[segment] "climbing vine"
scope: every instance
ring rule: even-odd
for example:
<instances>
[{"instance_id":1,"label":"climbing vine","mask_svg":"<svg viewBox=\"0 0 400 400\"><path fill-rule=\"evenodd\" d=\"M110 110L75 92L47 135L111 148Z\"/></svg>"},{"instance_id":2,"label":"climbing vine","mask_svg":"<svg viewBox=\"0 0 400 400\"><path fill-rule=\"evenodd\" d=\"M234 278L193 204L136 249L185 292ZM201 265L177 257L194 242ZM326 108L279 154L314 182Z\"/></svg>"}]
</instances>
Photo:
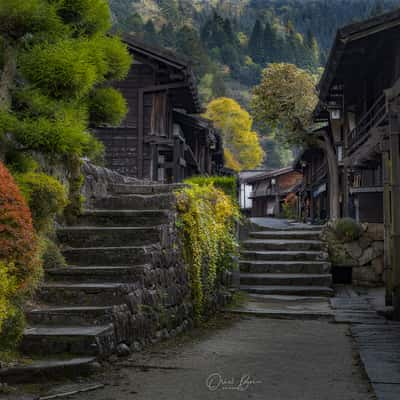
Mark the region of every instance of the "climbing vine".
<instances>
[{"instance_id":1,"label":"climbing vine","mask_svg":"<svg viewBox=\"0 0 400 400\"><path fill-rule=\"evenodd\" d=\"M232 198L212 185L200 185L192 183L177 193L178 226L184 250L184 257L189 269L194 307L197 320L201 320L208 305L212 303L217 293L219 275L225 270L233 267L232 256L238 252L238 246L235 235L235 223L239 218L239 208Z\"/></svg>"}]
</instances>

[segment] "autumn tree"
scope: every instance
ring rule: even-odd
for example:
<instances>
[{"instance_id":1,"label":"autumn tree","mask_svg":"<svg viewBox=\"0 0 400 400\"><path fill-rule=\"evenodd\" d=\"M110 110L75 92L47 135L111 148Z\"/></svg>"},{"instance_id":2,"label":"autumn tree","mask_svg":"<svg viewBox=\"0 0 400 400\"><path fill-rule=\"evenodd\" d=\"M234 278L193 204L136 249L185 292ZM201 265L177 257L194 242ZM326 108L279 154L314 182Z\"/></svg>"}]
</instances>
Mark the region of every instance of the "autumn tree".
<instances>
[{"instance_id":1,"label":"autumn tree","mask_svg":"<svg viewBox=\"0 0 400 400\"><path fill-rule=\"evenodd\" d=\"M110 88L105 89L109 81L125 78L131 63L131 59L126 48L118 38L108 34L111 27L111 17L108 2L104 0L32 0L26 1L9 0L0 2L0 137L8 138L8 146L16 146L21 153L33 151L52 156L84 155L101 147L88 131L91 122L110 124L117 124L124 116L127 110L126 102L117 90Z\"/></svg>"},{"instance_id":2,"label":"autumn tree","mask_svg":"<svg viewBox=\"0 0 400 400\"><path fill-rule=\"evenodd\" d=\"M318 130L314 129L312 114L317 104L318 99L315 88L316 78L308 72L299 68L293 64L271 64L263 72L262 82L253 90L252 104L253 116L257 122L267 127L270 131L274 131L278 140L282 143L298 146L319 146L324 150L328 163L330 187L330 200L331 218L336 219L339 215L339 180L336 150L327 132L322 129Z\"/></svg>"},{"instance_id":3,"label":"autumn tree","mask_svg":"<svg viewBox=\"0 0 400 400\"><path fill-rule=\"evenodd\" d=\"M223 97L211 101L208 105L205 117L213 121L216 127L220 129L222 133L225 149L225 160L227 167L231 168L237 171L245 169L253 169L260 165L264 157L264 153L260 144L258 134L252 130L253 121L248 112L244 109L233 99Z\"/></svg>"}]
</instances>

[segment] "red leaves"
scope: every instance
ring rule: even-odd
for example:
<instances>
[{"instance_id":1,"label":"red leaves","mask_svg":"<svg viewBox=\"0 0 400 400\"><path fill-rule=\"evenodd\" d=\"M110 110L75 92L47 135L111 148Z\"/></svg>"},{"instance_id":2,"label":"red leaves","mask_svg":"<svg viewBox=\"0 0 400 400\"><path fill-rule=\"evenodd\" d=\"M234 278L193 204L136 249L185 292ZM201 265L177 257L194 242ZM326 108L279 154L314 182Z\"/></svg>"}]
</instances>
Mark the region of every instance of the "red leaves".
<instances>
[{"instance_id":1,"label":"red leaves","mask_svg":"<svg viewBox=\"0 0 400 400\"><path fill-rule=\"evenodd\" d=\"M38 243L32 223L31 214L27 204L13 178L4 165L0 161L0 260L15 263L18 283L21 288L26 288L30 286L29 281L34 276L39 264L37 256L38 248Z\"/></svg>"}]
</instances>

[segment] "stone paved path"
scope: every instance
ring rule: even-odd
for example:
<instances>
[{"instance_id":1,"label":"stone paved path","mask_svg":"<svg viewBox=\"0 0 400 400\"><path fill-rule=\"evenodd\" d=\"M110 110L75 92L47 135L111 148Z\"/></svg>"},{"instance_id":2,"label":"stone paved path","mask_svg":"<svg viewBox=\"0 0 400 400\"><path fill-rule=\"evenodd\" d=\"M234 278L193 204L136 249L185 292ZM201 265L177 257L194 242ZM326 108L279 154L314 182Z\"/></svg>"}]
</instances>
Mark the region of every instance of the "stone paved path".
<instances>
[{"instance_id":1,"label":"stone paved path","mask_svg":"<svg viewBox=\"0 0 400 400\"><path fill-rule=\"evenodd\" d=\"M400 400L400 323L389 321L377 314L375 309L383 306L384 290L365 290L361 292L350 287L337 288L337 297L330 299L335 312L335 322L351 324L351 333L355 339L362 363L375 391L378 400Z\"/></svg>"},{"instance_id":2,"label":"stone paved path","mask_svg":"<svg viewBox=\"0 0 400 400\"><path fill-rule=\"evenodd\" d=\"M129 361L123 362L120 371L108 371L101 381L107 384L104 389L76 396L75 399L96 400L154 400L254 399L267 400L369 400L374 398L369 389L369 385L353 355L352 341L345 325L336 325L323 321L286 321L252 318L240 318L227 328L211 333L195 342L191 342L175 347L162 347L142 356L135 356ZM239 385L241 379L247 375L251 378L247 381L243 378L242 385ZM209 378L209 389L206 383Z\"/></svg>"}]
</instances>

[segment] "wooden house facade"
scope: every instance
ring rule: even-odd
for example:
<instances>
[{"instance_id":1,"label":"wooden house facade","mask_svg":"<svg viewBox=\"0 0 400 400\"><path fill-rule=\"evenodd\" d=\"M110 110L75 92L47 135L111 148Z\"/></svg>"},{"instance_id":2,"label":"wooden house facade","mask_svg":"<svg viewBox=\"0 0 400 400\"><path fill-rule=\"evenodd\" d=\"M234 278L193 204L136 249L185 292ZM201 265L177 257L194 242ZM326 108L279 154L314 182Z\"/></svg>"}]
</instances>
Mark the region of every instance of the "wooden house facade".
<instances>
[{"instance_id":1,"label":"wooden house facade","mask_svg":"<svg viewBox=\"0 0 400 400\"><path fill-rule=\"evenodd\" d=\"M148 180L169 183L180 181L195 174L217 174L223 167L223 154L221 138L211 124L196 115L202 112L194 76L189 63L180 59L168 51L145 44L126 34L123 38L134 60L128 75L124 80L113 84L121 92L127 101L129 110L123 122L117 127L102 126L94 129L95 134L105 145L106 166L125 175Z\"/></svg>"},{"instance_id":2,"label":"wooden house facade","mask_svg":"<svg viewBox=\"0 0 400 400\"><path fill-rule=\"evenodd\" d=\"M400 207L400 138L400 9L343 28L338 31L324 74L319 85L319 104L315 113L316 120L328 124L327 130L336 151L340 181L340 208L342 217L352 217L361 222L384 224L385 230L385 257L386 281L388 286L387 301L394 304L397 316L400 320Z\"/></svg>"},{"instance_id":3,"label":"wooden house facade","mask_svg":"<svg viewBox=\"0 0 400 400\"><path fill-rule=\"evenodd\" d=\"M246 184L252 186L252 192L250 196L252 202L251 217L281 217L282 205L288 194L297 192L298 187L302 181L302 174L291 167L270 171L250 177L246 179Z\"/></svg>"},{"instance_id":4,"label":"wooden house facade","mask_svg":"<svg viewBox=\"0 0 400 400\"><path fill-rule=\"evenodd\" d=\"M328 197L329 199L328 170L327 161L322 149L316 148L309 148L300 153L294 163L294 169L302 174L303 180L299 188L297 193L300 205L299 210L299 216L301 220L314 223L320 223L326 221L330 214Z\"/></svg>"}]
</instances>

